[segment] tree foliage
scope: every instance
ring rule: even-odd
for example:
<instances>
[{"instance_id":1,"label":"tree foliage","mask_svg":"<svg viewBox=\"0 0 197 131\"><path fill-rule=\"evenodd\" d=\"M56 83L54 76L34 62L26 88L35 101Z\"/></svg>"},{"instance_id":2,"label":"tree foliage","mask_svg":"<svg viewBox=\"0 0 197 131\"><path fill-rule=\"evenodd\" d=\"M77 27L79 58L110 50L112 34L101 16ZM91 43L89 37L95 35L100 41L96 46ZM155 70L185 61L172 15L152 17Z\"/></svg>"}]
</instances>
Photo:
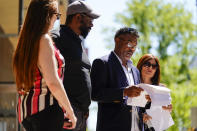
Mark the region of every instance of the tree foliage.
<instances>
[{"instance_id":1,"label":"tree foliage","mask_svg":"<svg viewBox=\"0 0 197 131\"><path fill-rule=\"evenodd\" d=\"M197 83L196 81L197 77L196 73L196 69L190 69L189 64L191 60L197 53L197 26L192 20L193 18L192 13L186 10L183 5L179 4L179 5L167 3L161 0L130 0L126 3L128 8L123 12L116 15L116 21L120 24L124 26L132 27L136 28L139 32L140 36L140 40L138 46L141 50L137 52L133 60L136 64L141 55L148 53L152 53L157 56L160 60L161 66L161 75L162 83L165 83L172 91L173 107L173 111L172 115L175 122L175 125L168 129L174 131L178 130L182 130L185 128L189 128L191 123L190 118L190 108L193 106L197 106L197 102L194 101L197 97Z\"/></svg>"}]
</instances>

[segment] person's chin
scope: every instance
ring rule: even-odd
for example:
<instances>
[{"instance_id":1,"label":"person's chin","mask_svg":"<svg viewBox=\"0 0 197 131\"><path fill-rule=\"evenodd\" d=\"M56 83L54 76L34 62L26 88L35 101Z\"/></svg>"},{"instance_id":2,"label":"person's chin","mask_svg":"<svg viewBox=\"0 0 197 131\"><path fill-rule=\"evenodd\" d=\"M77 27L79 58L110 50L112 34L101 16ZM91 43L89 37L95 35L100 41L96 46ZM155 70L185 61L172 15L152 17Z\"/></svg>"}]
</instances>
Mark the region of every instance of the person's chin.
<instances>
[{"instance_id":1,"label":"person's chin","mask_svg":"<svg viewBox=\"0 0 197 131\"><path fill-rule=\"evenodd\" d=\"M132 56L132 54L128 54L125 56L126 60L130 60Z\"/></svg>"},{"instance_id":2,"label":"person's chin","mask_svg":"<svg viewBox=\"0 0 197 131\"><path fill-rule=\"evenodd\" d=\"M125 60L128 61L132 58L131 57L127 57L126 55Z\"/></svg>"},{"instance_id":3,"label":"person's chin","mask_svg":"<svg viewBox=\"0 0 197 131\"><path fill-rule=\"evenodd\" d=\"M152 78L152 76L153 78L152 73L148 72L146 73L147 77Z\"/></svg>"},{"instance_id":4,"label":"person's chin","mask_svg":"<svg viewBox=\"0 0 197 131\"><path fill-rule=\"evenodd\" d=\"M91 29L90 27L88 30L88 34L91 30Z\"/></svg>"},{"instance_id":5,"label":"person's chin","mask_svg":"<svg viewBox=\"0 0 197 131\"><path fill-rule=\"evenodd\" d=\"M86 34L82 34L83 38L85 39L88 35L88 33Z\"/></svg>"}]
</instances>

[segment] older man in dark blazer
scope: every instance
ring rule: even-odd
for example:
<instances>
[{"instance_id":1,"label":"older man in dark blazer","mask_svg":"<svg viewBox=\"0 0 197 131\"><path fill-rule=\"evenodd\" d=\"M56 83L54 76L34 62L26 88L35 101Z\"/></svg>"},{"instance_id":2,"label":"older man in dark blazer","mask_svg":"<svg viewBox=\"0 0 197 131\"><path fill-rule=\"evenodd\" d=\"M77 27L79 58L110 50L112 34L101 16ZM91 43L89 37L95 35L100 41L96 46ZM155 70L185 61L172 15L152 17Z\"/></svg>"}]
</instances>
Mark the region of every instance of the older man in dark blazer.
<instances>
[{"instance_id":1,"label":"older man in dark blazer","mask_svg":"<svg viewBox=\"0 0 197 131\"><path fill-rule=\"evenodd\" d=\"M120 29L117 31L114 39L115 41L115 49L110 54L99 59L94 60L92 67L91 73L92 91L92 100L97 101L98 105L97 131L143 131L142 112L141 114L140 108L128 106L126 103L128 97L135 97L140 95L142 90L143 89L133 86L140 83L140 76L139 72L137 68L133 66L132 62L130 59L136 49L137 43L138 34L136 30L132 28L125 27Z\"/></svg>"}]
</instances>

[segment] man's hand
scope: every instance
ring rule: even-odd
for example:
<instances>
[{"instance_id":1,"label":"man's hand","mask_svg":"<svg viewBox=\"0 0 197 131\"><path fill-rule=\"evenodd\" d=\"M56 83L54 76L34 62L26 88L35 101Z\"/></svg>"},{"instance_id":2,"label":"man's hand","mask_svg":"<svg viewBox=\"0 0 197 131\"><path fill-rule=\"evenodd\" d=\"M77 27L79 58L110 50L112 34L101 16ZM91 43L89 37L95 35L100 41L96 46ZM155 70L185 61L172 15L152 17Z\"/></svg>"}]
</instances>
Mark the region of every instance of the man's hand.
<instances>
[{"instance_id":1,"label":"man's hand","mask_svg":"<svg viewBox=\"0 0 197 131\"><path fill-rule=\"evenodd\" d=\"M124 96L132 97L136 97L140 95L141 91L143 91L143 89L135 86L130 86L132 87L126 88L124 90L124 94L123 92Z\"/></svg>"}]
</instances>

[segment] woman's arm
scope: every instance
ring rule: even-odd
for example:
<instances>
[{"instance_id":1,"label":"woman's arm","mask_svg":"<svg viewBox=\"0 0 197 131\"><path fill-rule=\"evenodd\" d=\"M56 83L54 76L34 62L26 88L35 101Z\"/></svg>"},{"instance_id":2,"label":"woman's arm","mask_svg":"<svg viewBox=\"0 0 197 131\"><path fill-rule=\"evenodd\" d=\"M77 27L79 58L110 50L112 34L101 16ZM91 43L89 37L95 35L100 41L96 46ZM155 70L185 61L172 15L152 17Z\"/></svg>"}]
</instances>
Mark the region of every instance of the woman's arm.
<instances>
[{"instance_id":1,"label":"woman's arm","mask_svg":"<svg viewBox=\"0 0 197 131\"><path fill-rule=\"evenodd\" d=\"M67 95L63 86L62 82L58 76L57 70L58 70L56 65L57 63L55 59L54 49L53 45L52 40L48 34L44 34L46 35L43 35L40 41L40 46L38 58L38 65L43 74L43 76L49 89L54 97L55 97L60 105L66 112L68 116L67 116L72 122L72 128L74 128L76 124L76 118L73 112L73 110L69 101Z\"/></svg>"}]
</instances>

